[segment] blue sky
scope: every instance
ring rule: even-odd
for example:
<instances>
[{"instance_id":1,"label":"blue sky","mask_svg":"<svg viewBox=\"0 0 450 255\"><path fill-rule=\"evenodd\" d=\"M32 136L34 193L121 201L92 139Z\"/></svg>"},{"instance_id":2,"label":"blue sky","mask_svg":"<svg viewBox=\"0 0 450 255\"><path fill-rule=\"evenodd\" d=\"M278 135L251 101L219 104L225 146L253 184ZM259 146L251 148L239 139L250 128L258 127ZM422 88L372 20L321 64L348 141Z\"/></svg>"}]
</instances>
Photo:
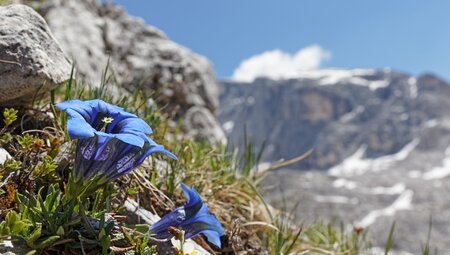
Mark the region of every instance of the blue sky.
<instances>
[{"instance_id":1,"label":"blue sky","mask_svg":"<svg viewBox=\"0 0 450 255\"><path fill-rule=\"evenodd\" d=\"M245 59L277 48L283 52L293 54L303 48L314 45L326 52L326 57L321 56L320 67L337 67L352 68L356 67L379 68L388 67L416 75L425 72L434 72L450 81L450 1L443 0L429 1L410 0L406 1L378 0L340 0L224 0L220 1L202 0L165 0L161 1L141 0L115 0L118 4L124 6L127 11L133 15L142 17L148 23L161 29L173 40L209 58L218 77L229 78Z\"/></svg>"}]
</instances>

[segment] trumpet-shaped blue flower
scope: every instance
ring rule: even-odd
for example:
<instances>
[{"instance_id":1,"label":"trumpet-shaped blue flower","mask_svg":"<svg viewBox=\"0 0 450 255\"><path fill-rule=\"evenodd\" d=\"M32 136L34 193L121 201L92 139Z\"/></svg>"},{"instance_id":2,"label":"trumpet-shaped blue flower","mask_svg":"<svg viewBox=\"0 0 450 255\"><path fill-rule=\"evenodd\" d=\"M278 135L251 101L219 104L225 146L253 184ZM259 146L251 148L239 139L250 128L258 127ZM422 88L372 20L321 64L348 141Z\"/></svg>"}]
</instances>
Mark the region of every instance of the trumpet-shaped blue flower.
<instances>
[{"instance_id":1,"label":"trumpet-shaped blue flower","mask_svg":"<svg viewBox=\"0 0 450 255\"><path fill-rule=\"evenodd\" d=\"M176 159L175 155L168 151L147 136L153 132L147 123L133 114L126 112L121 108L107 103L101 100L91 100L87 101L75 100L70 100L55 105L60 109L66 112L68 116L67 125L68 133L71 139L78 139L75 162L75 176L77 181L91 179L95 177L100 177L100 183L114 180L130 172L137 167L151 154L157 152L165 154L172 158Z\"/></svg>"},{"instance_id":2,"label":"trumpet-shaped blue flower","mask_svg":"<svg viewBox=\"0 0 450 255\"><path fill-rule=\"evenodd\" d=\"M175 209L161 218L158 222L154 223L150 228L150 232L158 238L164 239L170 237L171 235L168 231L169 227L175 227L185 231L185 239L191 238L201 233L207 237L208 241L221 248L220 236L224 235L224 229L219 221L210 213L206 204L204 204L199 194L195 190L194 188L190 188L183 184L182 184L182 189L187 199L187 204Z\"/></svg>"}]
</instances>

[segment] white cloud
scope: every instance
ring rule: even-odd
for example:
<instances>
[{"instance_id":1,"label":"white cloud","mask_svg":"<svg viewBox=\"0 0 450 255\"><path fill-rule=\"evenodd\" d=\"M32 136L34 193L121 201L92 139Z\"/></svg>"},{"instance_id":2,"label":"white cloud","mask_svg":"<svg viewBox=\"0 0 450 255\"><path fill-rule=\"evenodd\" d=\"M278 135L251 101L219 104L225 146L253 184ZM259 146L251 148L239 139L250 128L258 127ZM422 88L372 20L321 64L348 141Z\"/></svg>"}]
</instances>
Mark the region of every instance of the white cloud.
<instances>
[{"instance_id":1,"label":"white cloud","mask_svg":"<svg viewBox=\"0 0 450 255\"><path fill-rule=\"evenodd\" d=\"M325 50L318 45L311 45L298 51L294 54L283 52L282 50L276 49L264 52L258 55L255 55L241 62L239 66L234 72L231 78L233 80L246 82L250 82L259 77L266 77L274 79L285 79L298 77L300 71L316 69L320 67L322 62L331 58L331 54L329 51Z\"/></svg>"}]
</instances>

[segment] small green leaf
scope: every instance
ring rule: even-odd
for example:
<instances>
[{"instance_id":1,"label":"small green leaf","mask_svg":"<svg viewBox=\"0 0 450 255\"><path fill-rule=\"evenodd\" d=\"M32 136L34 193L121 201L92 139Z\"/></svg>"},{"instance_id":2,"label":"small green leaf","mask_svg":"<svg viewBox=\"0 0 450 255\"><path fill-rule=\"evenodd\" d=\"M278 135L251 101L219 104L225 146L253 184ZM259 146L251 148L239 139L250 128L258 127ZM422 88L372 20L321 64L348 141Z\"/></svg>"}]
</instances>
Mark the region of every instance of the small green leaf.
<instances>
[{"instance_id":1,"label":"small green leaf","mask_svg":"<svg viewBox=\"0 0 450 255\"><path fill-rule=\"evenodd\" d=\"M6 126L8 126L12 124L16 119L17 121L17 115L18 111L12 108L6 108L3 113L4 120L3 120Z\"/></svg>"},{"instance_id":2,"label":"small green leaf","mask_svg":"<svg viewBox=\"0 0 450 255\"><path fill-rule=\"evenodd\" d=\"M34 247L34 242L41 236L42 228L40 225L26 238L26 242L29 247Z\"/></svg>"},{"instance_id":3,"label":"small green leaf","mask_svg":"<svg viewBox=\"0 0 450 255\"><path fill-rule=\"evenodd\" d=\"M5 219L7 224L10 229L14 229L13 228L18 218L17 213L13 211L11 211L7 214Z\"/></svg>"},{"instance_id":4,"label":"small green leaf","mask_svg":"<svg viewBox=\"0 0 450 255\"><path fill-rule=\"evenodd\" d=\"M61 193L56 184L51 184L53 185L50 185L48 190L48 194L45 200L45 204L46 210L52 212L55 210L59 203L61 199Z\"/></svg>"},{"instance_id":5,"label":"small green leaf","mask_svg":"<svg viewBox=\"0 0 450 255\"><path fill-rule=\"evenodd\" d=\"M39 242L35 247L38 249L43 249L49 247L61 237L59 236L50 236Z\"/></svg>"},{"instance_id":6,"label":"small green leaf","mask_svg":"<svg viewBox=\"0 0 450 255\"><path fill-rule=\"evenodd\" d=\"M60 226L59 226L56 232L56 234L60 236L64 236L65 232L64 227Z\"/></svg>"},{"instance_id":7,"label":"small green leaf","mask_svg":"<svg viewBox=\"0 0 450 255\"><path fill-rule=\"evenodd\" d=\"M11 133L7 132L3 134L0 138L0 143L4 144L8 144L9 143L13 140L13 135L12 137Z\"/></svg>"},{"instance_id":8,"label":"small green leaf","mask_svg":"<svg viewBox=\"0 0 450 255\"><path fill-rule=\"evenodd\" d=\"M28 199L25 195L19 194L21 193L16 192L16 196L15 196L17 204L22 205L25 207L29 207L33 206L33 205L30 200L31 199Z\"/></svg>"},{"instance_id":9,"label":"small green leaf","mask_svg":"<svg viewBox=\"0 0 450 255\"><path fill-rule=\"evenodd\" d=\"M134 228L135 230L144 234L148 232L149 230L149 225L147 224L137 224L133 226L135 227Z\"/></svg>"},{"instance_id":10,"label":"small green leaf","mask_svg":"<svg viewBox=\"0 0 450 255\"><path fill-rule=\"evenodd\" d=\"M4 226L2 229L2 233L0 233L4 236L9 236L11 233L10 228L8 226Z\"/></svg>"},{"instance_id":11,"label":"small green leaf","mask_svg":"<svg viewBox=\"0 0 450 255\"><path fill-rule=\"evenodd\" d=\"M392 246L394 242L394 234L395 226L395 222L393 222L393 225L392 223L388 239L387 240L385 250L385 255L388 255L389 252L392 247Z\"/></svg>"},{"instance_id":12,"label":"small green leaf","mask_svg":"<svg viewBox=\"0 0 450 255\"><path fill-rule=\"evenodd\" d=\"M107 252L110 246L111 242L111 237L109 236L107 236L103 242L102 240L102 254L108 254L108 252Z\"/></svg>"},{"instance_id":13,"label":"small green leaf","mask_svg":"<svg viewBox=\"0 0 450 255\"><path fill-rule=\"evenodd\" d=\"M22 135L24 136L19 135L17 136L17 140L19 144L23 150L28 151L31 147L35 138L35 137L27 133L28 134Z\"/></svg>"},{"instance_id":14,"label":"small green leaf","mask_svg":"<svg viewBox=\"0 0 450 255\"><path fill-rule=\"evenodd\" d=\"M22 221L17 221L14 225L12 229L11 229L13 234L18 234L25 229L26 225L26 223Z\"/></svg>"},{"instance_id":15,"label":"small green leaf","mask_svg":"<svg viewBox=\"0 0 450 255\"><path fill-rule=\"evenodd\" d=\"M105 236L106 234L104 229L102 228L99 233L99 240L102 240Z\"/></svg>"},{"instance_id":16,"label":"small green leaf","mask_svg":"<svg viewBox=\"0 0 450 255\"><path fill-rule=\"evenodd\" d=\"M25 254L26 255L34 255L38 252L36 250L32 250L30 251Z\"/></svg>"},{"instance_id":17,"label":"small green leaf","mask_svg":"<svg viewBox=\"0 0 450 255\"><path fill-rule=\"evenodd\" d=\"M89 239L84 237L80 235L78 235L79 240L85 243L92 244L98 244L98 241L94 239Z\"/></svg>"}]
</instances>

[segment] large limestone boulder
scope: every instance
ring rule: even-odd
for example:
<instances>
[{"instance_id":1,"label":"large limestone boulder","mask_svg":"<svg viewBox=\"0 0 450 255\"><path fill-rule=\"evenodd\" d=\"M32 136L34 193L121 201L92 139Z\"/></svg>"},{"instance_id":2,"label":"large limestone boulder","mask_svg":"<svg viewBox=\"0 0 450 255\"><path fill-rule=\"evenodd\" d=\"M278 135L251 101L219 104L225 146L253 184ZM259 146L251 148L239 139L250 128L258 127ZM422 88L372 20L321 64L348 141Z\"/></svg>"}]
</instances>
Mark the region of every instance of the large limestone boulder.
<instances>
[{"instance_id":1,"label":"large limestone boulder","mask_svg":"<svg viewBox=\"0 0 450 255\"><path fill-rule=\"evenodd\" d=\"M22 5L8 5L0 8L0 104L5 105L13 105L20 104L32 101L38 93L42 93L54 88L68 79L71 71L71 64L52 34L44 19L36 12L32 8Z\"/></svg>"},{"instance_id":2,"label":"large limestone boulder","mask_svg":"<svg viewBox=\"0 0 450 255\"><path fill-rule=\"evenodd\" d=\"M225 135L215 119L206 119L214 115L218 102L218 86L210 64L207 59L172 41L161 31L147 24L141 19L130 16L118 6L111 4L100 4L95 0L69 0L63 1L55 0L39 1L26 2L35 6L46 19L49 25L65 52L74 60L77 70L77 75L96 87L100 85L102 74L108 62L117 82L121 86L111 88L121 95L134 92L138 87L150 92L156 91L158 96L154 99L159 106L163 106L165 111L177 119L184 118L184 130L190 130L189 135L201 139L206 138L209 142L216 144L224 141ZM192 107L201 108L209 114L203 114L210 129L207 137L198 131L189 128L195 125L185 118Z\"/></svg>"},{"instance_id":3,"label":"large limestone boulder","mask_svg":"<svg viewBox=\"0 0 450 255\"><path fill-rule=\"evenodd\" d=\"M214 141L213 145L224 144L227 142L226 136L224 134L222 130L215 127L216 123L215 117L204 107L195 106L190 108L189 109L185 116L183 128L184 132L189 135L196 136L200 139L204 139L210 141Z\"/></svg>"}]
</instances>

